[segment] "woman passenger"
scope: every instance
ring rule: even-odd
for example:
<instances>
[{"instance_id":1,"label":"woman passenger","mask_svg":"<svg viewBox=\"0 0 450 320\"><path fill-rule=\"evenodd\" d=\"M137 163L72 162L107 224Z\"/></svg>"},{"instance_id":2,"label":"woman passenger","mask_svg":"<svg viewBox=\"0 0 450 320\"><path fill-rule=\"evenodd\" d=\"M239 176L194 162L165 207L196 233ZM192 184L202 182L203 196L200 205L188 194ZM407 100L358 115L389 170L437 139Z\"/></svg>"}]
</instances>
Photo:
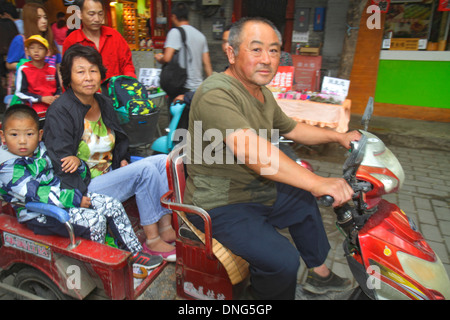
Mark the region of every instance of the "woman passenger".
<instances>
[{"instance_id":1,"label":"woman passenger","mask_svg":"<svg viewBox=\"0 0 450 320\"><path fill-rule=\"evenodd\" d=\"M172 227L170 211L160 206L160 198L168 189L166 170L166 155L151 156L132 163L128 154L129 140L119 123L110 99L99 92L101 81L105 76L106 72L101 56L95 48L75 44L65 52L61 65L61 73L63 85L66 90L48 109L44 129L44 140L57 175L61 178L62 187L76 188L84 192L95 192L108 195L122 202L135 195L140 215L140 221L146 236L146 241L143 245L145 253L161 256L168 261L175 261L175 247L171 244L175 239L175 232ZM60 160L70 155L74 155L87 162L90 168L91 180L87 185L76 171L77 167L63 167Z\"/></svg>"}]
</instances>

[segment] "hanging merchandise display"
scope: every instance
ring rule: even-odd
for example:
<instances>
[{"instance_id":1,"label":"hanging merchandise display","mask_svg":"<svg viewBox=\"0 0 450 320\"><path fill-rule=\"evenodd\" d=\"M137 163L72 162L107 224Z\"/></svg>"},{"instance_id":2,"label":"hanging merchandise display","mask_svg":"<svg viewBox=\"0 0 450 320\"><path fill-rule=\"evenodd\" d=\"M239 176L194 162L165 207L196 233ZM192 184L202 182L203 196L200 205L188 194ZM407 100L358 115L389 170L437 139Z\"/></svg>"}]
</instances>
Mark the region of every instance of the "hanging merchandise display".
<instances>
[{"instance_id":1,"label":"hanging merchandise display","mask_svg":"<svg viewBox=\"0 0 450 320\"><path fill-rule=\"evenodd\" d=\"M136 3L132 2L123 2L123 35L125 39L132 49L136 49L139 45L138 41L138 30L136 17L137 13Z\"/></svg>"},{"instance_id":2,"label":"hanging merchandise display","mask_svg":"<svg viewBox=\"0 0 450 320\"><path fill-rule=\"evenodd\" d=\"M153 42L153 46L158 49L162 49L167 35L172 26L170 17L172 0L151 0L149 3L151 14L151 37Z\"/></svg>"},{"instance_id":3,"label":"hanging merchandise display","mask_svg":"<svg viewBox=\"0 0 450 320\"><path fill-rule=\"evenodd\" d=\"M113 7L115 27L123 36L132 50L149 50L155 48L162 49L168 32L172 26L170 19L171 5L171 0L150 0L122 1L117 2L111 2L110 6Z\"/></svg>"}]
</instances>

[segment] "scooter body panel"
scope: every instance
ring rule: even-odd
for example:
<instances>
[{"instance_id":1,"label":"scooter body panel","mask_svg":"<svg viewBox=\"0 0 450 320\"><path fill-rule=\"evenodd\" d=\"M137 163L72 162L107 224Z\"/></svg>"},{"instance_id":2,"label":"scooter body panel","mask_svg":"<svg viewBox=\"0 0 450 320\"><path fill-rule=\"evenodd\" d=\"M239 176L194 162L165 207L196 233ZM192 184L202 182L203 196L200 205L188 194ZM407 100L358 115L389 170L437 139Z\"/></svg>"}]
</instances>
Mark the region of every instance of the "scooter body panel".
<instances>
[{"instance_id":1,"label":"scooter body panel","mask_svg":"<svg viewBox=\"0 0 450 320\"><path fill-rule=\"evenodd\" d=\"M406 215L394 204L381 200L378 204L378 209L368 220L364 226L359 232L358 240L360 251L352 257L353 263L362 262L363 268L354 268L356 273L366 272L365 276L354 276L360 281L366 281L361 286L366 293L378 299L417 299L422 300L443 298L442 293L428 288L426 283L435 283L446 280L440 272L434 272L434 267L427 270L420 265L438 266L442 264L437 256L420 233L412 227ZM420 279L427 279L425 284L421 282L416 273L412 274L411 268L420 273ZM406 259L410 261L422 261L420 264L409 263L405 264Z\"/></svg>"}]
</instances>

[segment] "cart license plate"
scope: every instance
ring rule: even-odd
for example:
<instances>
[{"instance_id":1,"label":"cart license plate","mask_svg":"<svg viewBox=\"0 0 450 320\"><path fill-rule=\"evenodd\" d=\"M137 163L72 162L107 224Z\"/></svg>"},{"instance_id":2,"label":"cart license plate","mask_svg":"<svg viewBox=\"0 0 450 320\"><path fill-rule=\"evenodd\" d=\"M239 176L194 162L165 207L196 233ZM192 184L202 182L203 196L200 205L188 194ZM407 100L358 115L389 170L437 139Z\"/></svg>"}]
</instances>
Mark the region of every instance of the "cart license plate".
<instances>
[{"instance_id":1,"label":"cart license plate","mask_svg":"<svg viewBox=\"0 0 450 320\"><path fill-rule=\"evenodd\" d=\"M47 260L51 260L51 251L50 247L30 240L10 233L4 232L4 245L8 247L16 248L17 249L37 256L43 258Z\"/></svg>"}]
</instances>

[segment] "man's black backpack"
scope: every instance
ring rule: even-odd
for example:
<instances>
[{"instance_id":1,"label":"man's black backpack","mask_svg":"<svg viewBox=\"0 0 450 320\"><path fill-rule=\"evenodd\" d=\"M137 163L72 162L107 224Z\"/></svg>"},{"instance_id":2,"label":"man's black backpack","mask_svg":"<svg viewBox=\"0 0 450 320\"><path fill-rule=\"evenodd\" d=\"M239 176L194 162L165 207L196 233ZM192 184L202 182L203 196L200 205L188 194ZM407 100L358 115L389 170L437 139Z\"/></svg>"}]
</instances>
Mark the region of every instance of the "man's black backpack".
<instances>
[{"instance_id":1,"label":"man's black backpack","mask_svg":"<svg viewBox=\"0 0 450 320\"><path fill-rule=\"evenodd\" d=\"M182 37L183 45L185 48L185 68L182 68L179 63L180 50L176 52L170 61L163 66L160 76L160 86L170 97L174 97L185 92L184 90L187 77L187 58L188 52L185 41L186 41L186 35L184 30L180 27L176 28L180 31Z\"/></svg>"}]
</instances>

